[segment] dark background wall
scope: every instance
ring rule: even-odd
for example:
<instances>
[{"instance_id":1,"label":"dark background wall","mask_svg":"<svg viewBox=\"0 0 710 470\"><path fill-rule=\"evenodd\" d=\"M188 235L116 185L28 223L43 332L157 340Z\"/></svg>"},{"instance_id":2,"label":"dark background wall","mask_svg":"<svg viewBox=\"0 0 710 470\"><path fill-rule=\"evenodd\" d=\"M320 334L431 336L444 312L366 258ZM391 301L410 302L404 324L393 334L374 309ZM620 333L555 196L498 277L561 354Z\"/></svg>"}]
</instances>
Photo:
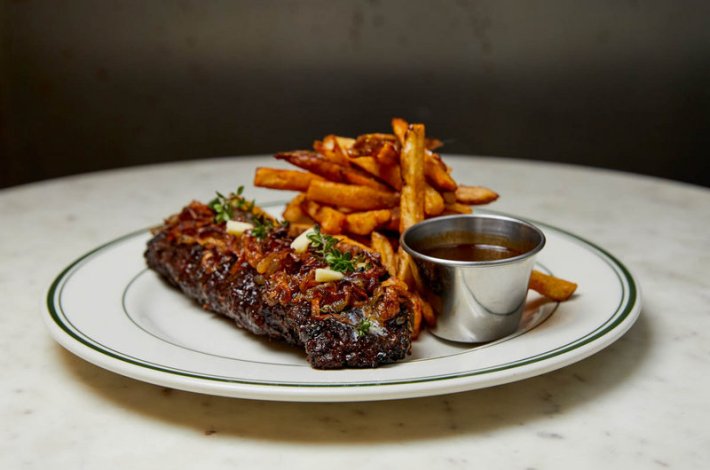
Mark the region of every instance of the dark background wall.
<instances>
[{"instance_id":1,"label":"dark background wall","mask_svg":"<svg viewBox=\"0 0 710 470\"><path fill-rule=\"evenodd\" d=\"M577 163L662 176L710 186L707 159L710 149L710 2L704 1L298 1L118 1L0 0L0 187L72 173L153 162L260 153L309 146L313 139L328 133L352 134L386 129L393 115L426 122L430 134L446 140L445 151Z\"/></svg>"}]
</instances>

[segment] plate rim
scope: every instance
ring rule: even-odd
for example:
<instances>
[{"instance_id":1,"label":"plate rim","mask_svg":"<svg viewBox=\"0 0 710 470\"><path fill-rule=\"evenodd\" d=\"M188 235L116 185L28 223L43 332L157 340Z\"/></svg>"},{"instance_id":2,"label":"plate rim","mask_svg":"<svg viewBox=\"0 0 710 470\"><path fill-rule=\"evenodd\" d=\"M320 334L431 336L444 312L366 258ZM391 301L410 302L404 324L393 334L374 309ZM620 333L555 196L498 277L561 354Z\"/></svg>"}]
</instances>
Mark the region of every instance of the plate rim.
<instances>
[{"instance_id":1,"label":"plate rim","mask_svg":"<svg viewBox=\"0 0 710 470\"><path fill-rule=\"evenodd\" d=\"M135 230L104 243L80 256L59 272L47 291L44 318L55 340L74 354L96 365L111 371L147 382L197 392L226 396L287 401L361 401L436 395L492 386L516 381L550 372L579 361L605 348L621 337L637 321L641 308L641 291L636 279L628 268L615 256L605 249L581 236L546 223L524 218L532 223L559 233L592 251L608 265L617 277L622 288L619 304L603 323L558 347L535 355L483 368L423 378L411 377L389 381L372 380L361 382L329 383L304 383L259 381L183 371L171 367L129 358L106 347L101 348L72 330L59 316L69 319L62 309L60 299L63 286L69 281L72 273L78 270L94 256L113 246L148 233L150 229ZM266 206L283 204L282 200L262 204ZM477 377L488 375L488 380L476 381ZM498 211L480 210L487 213L506 214ZM553 358L562 359L551 363L547 362ZM576 355L568 356L571 351L578 351ZM518 373L507 374L511 369ZM377 393L383 386L386 391ZM539 367L528 368L533 364Z\"/></svg>"}]
</instances>

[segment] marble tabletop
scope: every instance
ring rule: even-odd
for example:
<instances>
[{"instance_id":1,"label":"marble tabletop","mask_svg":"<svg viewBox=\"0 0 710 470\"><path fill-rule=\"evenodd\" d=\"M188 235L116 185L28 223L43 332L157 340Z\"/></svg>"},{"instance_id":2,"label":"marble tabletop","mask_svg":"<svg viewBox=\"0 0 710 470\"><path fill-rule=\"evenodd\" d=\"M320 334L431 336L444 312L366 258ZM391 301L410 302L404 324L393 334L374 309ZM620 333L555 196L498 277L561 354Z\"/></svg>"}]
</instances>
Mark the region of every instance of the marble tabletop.
<instances>
[{"instance_id":1,"label":"marble tabletop","mask_svg":"<svg viewBox=\"0 0 710 470\"><path fill-rule=\"evenodd\" d=\"M0 393L0 468L271 468L310 469L335 465L344 468L508 468L526 469L591 468L706 468L710 459L710 249L710 190L660 179L589 168L494 158L447 158L459 180L494 187L503 197L491 208L539 220L584 236L619 257L634 272L643 292L643 309L637 322L620 340L589 358L542 376L495 387L435 397L360 403L286 403L218 397L168 389L130 379L99 368L67 352L51 338L42 320L46 290L62 268L87 251L116 237L157 222L189 200L210 198L215 189L224 191L249 182L259 159L242 157L132 168L65 178L0 190L0 364L3 375ZM284 198L273 192L253 190L258 202Z\"/></svg>"}]
</instances>

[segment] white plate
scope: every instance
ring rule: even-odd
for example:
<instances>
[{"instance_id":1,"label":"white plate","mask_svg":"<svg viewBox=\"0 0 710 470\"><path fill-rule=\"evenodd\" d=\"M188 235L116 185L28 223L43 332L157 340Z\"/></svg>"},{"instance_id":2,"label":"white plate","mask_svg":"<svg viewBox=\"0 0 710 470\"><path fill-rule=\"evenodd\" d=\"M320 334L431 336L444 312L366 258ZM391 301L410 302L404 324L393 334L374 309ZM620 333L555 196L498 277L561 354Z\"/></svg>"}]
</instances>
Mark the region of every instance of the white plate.
<instances>
[{"instance_id":1,"label":"white plate","mask_svg":"<svg viewBox=\"0 0 710 470\"><path fill-rule=\"evenodd\" d=\"M162 281L158 275L146 269L143 254L149 235L145 230L129 234L95 249L75 261L56 278L48 293L46 322L56 340L73 353L103 368L140 380L168 387L216 395L256 399L292 401L360 401L414 397L458 392L520 380L560 368L585 358L611 344L631 327L640 312L640 295L636 281L626 268L612 255L575 235L541 223L536 223L545 233L548 243L538 257L538 268L576 281L580 285L574 298L563 304L551 303L533 293L529 296L523 324L518 332L497 342L472 347L445 342L425 333L414 343L412 355L402 362L376 369L326 371L311 369L300 350L251 335L235 327L227 320L207 312ZM278 214L282 206L271 206L270 211Z\"/></svg>"}]
</instances>

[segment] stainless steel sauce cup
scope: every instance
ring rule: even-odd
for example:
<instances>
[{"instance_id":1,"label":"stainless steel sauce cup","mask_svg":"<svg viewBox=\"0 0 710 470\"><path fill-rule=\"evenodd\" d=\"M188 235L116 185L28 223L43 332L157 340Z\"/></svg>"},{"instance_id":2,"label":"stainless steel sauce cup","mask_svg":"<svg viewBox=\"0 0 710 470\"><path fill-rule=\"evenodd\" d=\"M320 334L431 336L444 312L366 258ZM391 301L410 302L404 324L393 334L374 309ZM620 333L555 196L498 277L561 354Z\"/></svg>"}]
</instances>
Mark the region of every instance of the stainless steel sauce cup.
<instances>
[{"instance_id":1,"label":"stainless steel sauce cup","mask_svg":"<svg viewBox=\"0 0 710 470\"><path fill-rule=\"evenodd\" d=\"M470 215L456 215L433 218L410 227L401 235L401 243L404 250L412 256L428 289L432 293L431 304L438 314L437 325L430 330L434 335L447 340L470 343L485 342L495 340L513 333L519 326L527 294L529 280L535 256L545 246L545 237L541 230L526 221L498 215L474 214ZM522 254L508 258L490 261L458 261L433 257L423 254L433 247L469 243L507 246Z\"/></svg>"}]
</instances>

